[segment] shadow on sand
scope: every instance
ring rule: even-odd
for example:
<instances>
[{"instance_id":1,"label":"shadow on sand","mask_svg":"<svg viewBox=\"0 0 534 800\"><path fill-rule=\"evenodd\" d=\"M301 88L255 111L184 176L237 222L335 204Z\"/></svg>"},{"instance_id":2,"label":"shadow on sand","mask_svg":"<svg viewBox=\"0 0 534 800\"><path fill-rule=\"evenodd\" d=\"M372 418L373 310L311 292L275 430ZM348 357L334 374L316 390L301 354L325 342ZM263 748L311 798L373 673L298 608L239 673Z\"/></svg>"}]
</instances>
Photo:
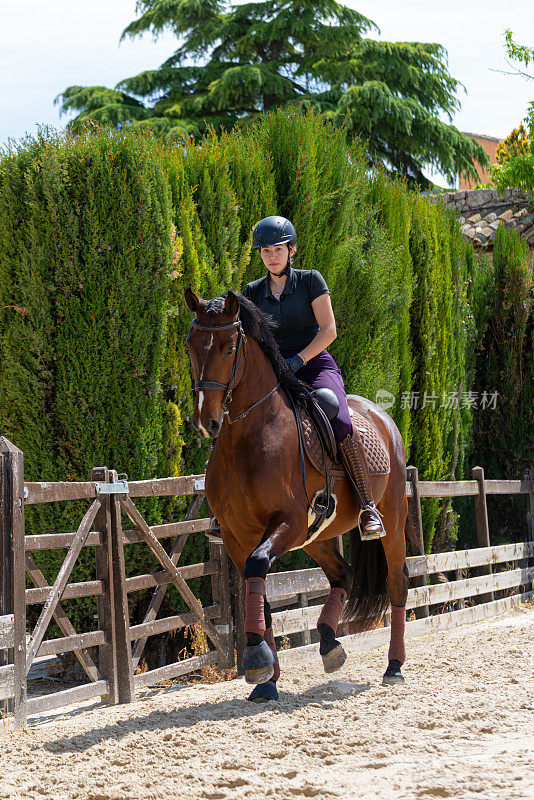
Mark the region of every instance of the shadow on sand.
<instances>
[{"instance_id":1,"label":"shadow on sand","mask_svg":"<svg viewBox=\"0 0 534 800\"><path fill-rule=\"evenodd\" d=\"M251 718L276 709L281 713L286 714L305 707L311 703L323 703L326 711L334 701L365 692L371 687L370 683L360 684L337 680L328 682L299 693L280 692L280 701L259 705L249 702L244 698L238 698L216 702L209 701L176 709L172 711L155 710L144 716L140 715L92 729L81 734L70 737L63 737L44 743L43 748L51 752L79 752L93 747L101 741L109 739L119 740L134 732L162 730L183 730L205 721L216 722L233 720L246 717ZM93 712L105 706L100 705L73 711L69 716ZM161 690L152 696L161 696ZM123 706L124 710L132 706ZM149 694L144 699L151 699Z\"/></svg>"}]
</instances>

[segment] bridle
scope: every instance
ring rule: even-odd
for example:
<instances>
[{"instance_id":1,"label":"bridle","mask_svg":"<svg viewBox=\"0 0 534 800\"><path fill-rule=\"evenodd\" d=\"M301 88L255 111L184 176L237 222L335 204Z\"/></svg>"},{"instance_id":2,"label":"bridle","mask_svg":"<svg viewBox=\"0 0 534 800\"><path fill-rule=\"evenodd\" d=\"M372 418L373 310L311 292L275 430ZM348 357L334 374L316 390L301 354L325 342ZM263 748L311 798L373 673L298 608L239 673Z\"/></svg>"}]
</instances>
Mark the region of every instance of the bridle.
<instances>
[{"instance_id":1,"label":"bridle","mask_svg":"<svg viewBox=\"0 0 534 800\"><path fill-rule=\"evenodd\" d=\"M225 416L230 424L244 417L255 407L272 395L280 385L279 383L265 395L253 404L244 412L232 419L229 414L227 406L231 403L233 391L238 384L236 377L239 364L243 357L245 365L247 360L247 339L240 319L234 322L216 326L205 325L195 319L191 321L193 327L204 331L215 332L236 329L238 334L235 353L230 378L227 384L221 382L207 379L192 381L192 390L194 394L200 390L224 390L222 401Z\"/></svg>"}]
</instances>

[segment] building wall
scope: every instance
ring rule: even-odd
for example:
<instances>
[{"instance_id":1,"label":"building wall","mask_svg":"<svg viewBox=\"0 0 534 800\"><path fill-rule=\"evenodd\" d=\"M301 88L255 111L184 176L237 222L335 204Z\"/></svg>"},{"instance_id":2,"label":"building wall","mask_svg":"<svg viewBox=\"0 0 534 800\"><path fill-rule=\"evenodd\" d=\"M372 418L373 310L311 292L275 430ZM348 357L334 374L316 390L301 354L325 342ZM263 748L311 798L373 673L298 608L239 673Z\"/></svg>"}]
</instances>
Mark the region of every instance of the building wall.
<instances>
[{"instance_id":1,"label":"building wall","mask_svg":"<svg viewBox=\"0 0 534 800\"><path fill-rule=\"evenodd\" d=\"M493 165L496 163L496 152L498 144L501 140L497 138L477 134L465 133L479 143L483 147L490 159L490 164ZM474 188L478 183L483 184L492 183L487 170L476 163L475 165L480 176L480 181L459 177L458 190L468 190Z\"/></svg>"}]
</instances>

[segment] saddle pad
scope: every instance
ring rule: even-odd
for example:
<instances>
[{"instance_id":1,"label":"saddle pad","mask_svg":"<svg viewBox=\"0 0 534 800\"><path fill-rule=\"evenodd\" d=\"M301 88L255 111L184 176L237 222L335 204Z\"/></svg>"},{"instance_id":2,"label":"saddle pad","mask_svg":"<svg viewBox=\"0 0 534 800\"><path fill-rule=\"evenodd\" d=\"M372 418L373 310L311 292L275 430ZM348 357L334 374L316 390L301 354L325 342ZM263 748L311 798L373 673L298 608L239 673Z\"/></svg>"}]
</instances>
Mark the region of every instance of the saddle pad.
<instances>
[{"instance_id":1,"label":"saddle pad","mask_svg":"<svg viewBox=\"0 0 534 800\"><path fill-rule=\"evenodd\" d=\"M357 428L362 438L367 458L370 475L388 474L390 470L388 455L373 425L363 416L349 407L353 426ZM303 441L305 453L316 470L324 475L324 467L323 452L317 431L305 409L299 405L297 410L299 414L303 436ZM345 474L345 470L341 461L334 462L326 455L328 473L341 476Z\"/></svg>"},{"instance_id":2,"label":"saddle pad","mask_svg":"<svg viewBox=\"0 0 534 800\"><path fill-rule=\"evenodd\" d=\"M357 428L362 438L367 459L370 474L375 475L386 474L390 472L390 468L389 457L373 423L366 417L349 407L353 428Z\"/></svg>"}]
</instances>

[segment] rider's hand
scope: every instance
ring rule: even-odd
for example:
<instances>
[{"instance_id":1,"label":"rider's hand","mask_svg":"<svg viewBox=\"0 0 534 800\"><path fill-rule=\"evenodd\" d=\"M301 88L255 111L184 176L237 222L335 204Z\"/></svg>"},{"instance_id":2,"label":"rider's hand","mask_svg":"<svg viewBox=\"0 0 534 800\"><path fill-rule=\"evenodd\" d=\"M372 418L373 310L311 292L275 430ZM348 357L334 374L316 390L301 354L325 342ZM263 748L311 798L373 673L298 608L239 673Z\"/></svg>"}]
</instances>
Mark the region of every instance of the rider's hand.
<instances>
[{"instance_id":1,"label":"rider's hand","mask_svg":"<svg viewBox=\"0 0 534 800\"><path fill-rule=\"evenodd\" d=\"M286 363L289 367L293 373L299 370L305 363L304 359L298 354L292 357L284 359Z\"/></svg>"}]
</instances>

